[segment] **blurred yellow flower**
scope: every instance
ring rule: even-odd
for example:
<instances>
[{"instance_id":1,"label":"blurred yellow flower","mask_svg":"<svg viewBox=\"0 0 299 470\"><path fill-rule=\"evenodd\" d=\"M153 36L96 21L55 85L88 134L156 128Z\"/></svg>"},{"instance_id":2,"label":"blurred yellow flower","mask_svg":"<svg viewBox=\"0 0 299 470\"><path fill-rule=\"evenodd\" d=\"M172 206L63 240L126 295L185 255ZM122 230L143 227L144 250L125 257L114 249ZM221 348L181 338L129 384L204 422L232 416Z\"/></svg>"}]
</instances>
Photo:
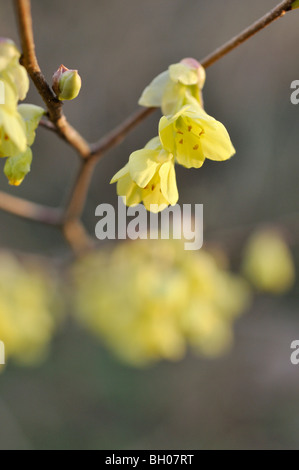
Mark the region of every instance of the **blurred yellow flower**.
<instances>
[{"instance_id":1,"label":"blurred yellow flower","mask_svg":"<svg viewBox=\"0 0 299 470\"><path fill-rule=\"evenodd\" d=\"M55 330L60 319L61 309L57 294L57 285L50 274L42 270L40 266L29 264L23 265L10 254L0 253L0 341L4 342L6 358L11 359L20 364L29 364L38 362L45 357Z\"/></svg>"},{"instance_id":2,"label":"blurred yellow flower","mask_svg":"<svg viewBox=\"0 0 299 470\"><path fill-rule=\"evenodd\" d=\"M266 292L274 294L283 294L291 289L295 281L295 268L293 259L289 248L283 238L278 231L270 230L262 230L256 233L251 237L245 250L243 264L243 271L245 275L258 290L262 292Z\"/></svg>"},{"instance_id":3,"label":"blurred yellow flower","mask_svg":"<svg viewBox=\"0 0 299 470\"><path fill-rule=\"evenodd\" d=\"M212 256L205 252L185 252L183 242L169 241L138 241L117 246L111 253L99 252L79 261L73 271L72 295L76 314L81 323L96 335L100 337L113 352L124 361L137 366L142 366L162 359L177 360L183 357L189 344L197 352L211 356L223 353L231 345L233 321L248 304L249 292L246 283L226 271L220 269Z\"/></svg>"}]
</instances>

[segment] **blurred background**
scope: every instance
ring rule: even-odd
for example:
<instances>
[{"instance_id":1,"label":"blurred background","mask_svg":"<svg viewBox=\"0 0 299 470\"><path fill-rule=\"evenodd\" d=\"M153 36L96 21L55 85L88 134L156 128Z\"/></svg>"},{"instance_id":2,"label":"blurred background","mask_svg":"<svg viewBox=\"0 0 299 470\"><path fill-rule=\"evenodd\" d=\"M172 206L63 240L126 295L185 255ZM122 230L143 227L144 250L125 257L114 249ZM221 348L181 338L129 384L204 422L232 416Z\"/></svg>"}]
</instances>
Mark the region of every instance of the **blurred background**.
<instances>
[{"instance_id":1,"label":"blurred background","mask_svg":"<svg viewBox=\"0 0 299 470\"><path fill-rule=\"evenodd\" d=\"M299 448L299 368L290 363L290 343L299 337L298 282L282 297L259 294L234 325L234 345L218 358L207 358L188 353L178 362L162 361L141 369L124 364L95 337L71 320L65 320L52 343L50 353L40 365L28 368L10 363L0 377L0 449L284 449ZM206 111L226 125L238 153L233 159L221 164L207 161L201 170L177 169L180 203L204 204L206 243L214 243L230 257L233 269L238 270L245 240L256 228L269 224L280 227L290 244L297 267L299 262L298 183L298 135L299 107L290 103L290 82L299 79L298 44L299 9L275 23L208 69L204 94ZM202 58L275 6L275 0L225 0L162 0L128 0L75 0L32 0L37 52L41 67L48 81L60 64L79 70L83 80L82 92L77 100L65 105L65 111L71 122L90 141L95 141L133 112L143 88L158 74L185 57ZM66 201L79 163L73 151L55 136L41 128L35 143L32 171L19 189L9 188L5 177L0 171L0 189L46 205L59 206ZM17 254L24 253L46 257L43 264L69 257L69 249L58 230L24 221L0 212L0 248ZM141 147L157 133L158 112L145 122L118 148L109 153L97 168L84 215L84 221L92 235L96 224L95 209L101 202L117 204L115 187L109 185L110 178L126 163L131 152ZM12 2L0 0L0 36L10 38L19 44ZM42 104L32 85L27 102Z\"/></svg>"}]
</instances>

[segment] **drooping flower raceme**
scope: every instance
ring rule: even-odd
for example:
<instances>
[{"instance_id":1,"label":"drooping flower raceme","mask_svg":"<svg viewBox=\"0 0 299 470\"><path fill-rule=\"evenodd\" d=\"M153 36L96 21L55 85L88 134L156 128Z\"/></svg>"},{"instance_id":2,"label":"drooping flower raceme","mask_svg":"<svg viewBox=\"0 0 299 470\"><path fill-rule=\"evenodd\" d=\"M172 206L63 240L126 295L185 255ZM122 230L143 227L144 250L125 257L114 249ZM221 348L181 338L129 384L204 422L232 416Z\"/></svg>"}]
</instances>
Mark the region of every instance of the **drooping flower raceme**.
<instances>
[{"instance_id":1,"label":"drooping flower raceme","mask_svg":"<svg viewBox=\"0 0 299 470\"><path fill-rule=\"evenodd\" d=\"M81 324L104 342L118 357L132 365L143 366L163 359L172 360L182 359L189 346L199 354L212 357L223 354L230 346L233 338L233 326L236 319L247 307L250 300L250 292L246 283L239 277L222 268L211 254L204 251L196 252L185 252L182 241L164 240L140 240L133 243L119 244L111 253L106 249L87 257L81 258L72 271L73 310Z\"/></svg>"},{"instance_id":2,"label":"drooping flower raceme","mask_svg":"<svg viewBox=\"0 0 299 470\"><path fill-rule=\"evenodd\" d=\"M29 81L27 73L24 67L19 63L20 53L12 41L5 39L0 39L0 80L3 94L0 106L0 157L8 158L4 171L11 185L19 185L30 170L32 158L32 153L30 148L35 140L35 131L44 112L42 108L32 105L18 105L19 100L24 100L27 94L29 87Z\"/></svg>"},{"instance_id":3,"label":"drooping flower raceme","mask_svg":"<svg viewBox=\"0 0 299 470\"><path fill-rule=\"evenodd\" d=\"M33 364L43 360L47 352L54 334L62 319L62 306L57 279L57 273L49 271L36 262L22 263L10 254L0 251L0 336L5 345L6 358L22 364Z\"/></svg>"},{"instance_id":4,"label":"drooping flower raceme","mask_svg":"<svg viewBox=\"0 0 299 470\"><path fill-rule=\"evenodd\" d=\"M118 182L117 191L119 195L126 196L126 202L128 206L138 205L142 200L147 210L156 211L155 206L161 211L170 204L175 205L178 199L175 171L175 162L187 168L200 168L206 159L217 161L224 161L229 159L236 153L229 135L223 124L207 114L203 107L202 91L206 77L204 68L194 59L189 58L170 66L168 70L156 77L143 93L139 101L140 105L147 107L160 107L164 115L160 121L159 128L159 140L153 140L158 146L154 149L149 149L148 144L144 149L132 154L128 164L112 178L112 182Z\"/></svg>"}]
</instances>

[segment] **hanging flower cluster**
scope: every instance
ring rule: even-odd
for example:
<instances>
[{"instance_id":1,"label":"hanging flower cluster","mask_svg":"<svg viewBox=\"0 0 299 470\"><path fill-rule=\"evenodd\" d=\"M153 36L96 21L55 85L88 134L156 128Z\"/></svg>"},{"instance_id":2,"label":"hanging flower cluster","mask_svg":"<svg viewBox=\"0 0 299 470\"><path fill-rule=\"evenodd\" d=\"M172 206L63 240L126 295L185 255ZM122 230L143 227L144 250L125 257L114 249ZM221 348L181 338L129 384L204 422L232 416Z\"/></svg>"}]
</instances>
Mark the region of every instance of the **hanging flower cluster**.
<instances>
[{"instance_id":1,"label":"hanging flower cluster","mask_svg":"<svg viewBox=\"0 0 299 470\"><path fill-rule=\"evenodd\" d=\"M238 276L232 274L218 263L216 257L205 251L195 252L186 252L181 241L166 240L152 241L140 240L133 243L126 243L119 245L111 252L104 250L80 259L73 269L72 273L73 283L70 289L72 293L73 309L82 325L99 337L122 360L133 365L141 366L161 360L181 360L189 346L198 353L210 357L223 354L232 343L234 321L247 307L250 300L250 292L246 283Z\"/></svg>"},{"instance_id":2,"label":"hanging flower cluster","mask_svg":"<svg viewBox=\"0 0 299 470\"><path fill-rule=\"evenodd\" d=\"M128 206L133 206L143 202L147 210L155 212L164 210L167 206L176 204L179 197L176 180L175 167L176 162L186 168L200 168L206 159L217 161L226 161L236 153L225 126L206 113L203 106L202 91L206 77L204 68L194 59L188 58L177 64L171 65L168 70L156 77L143 93L139 101L140 105L147 107L160 107L164 115L161 119L159 125L159 136L151 140L143 149L133 153L130 157L128 164L114 176L111 183L117 183L117 194L123 197Z\"/></svg>"},{"instance_id":3,"label":"hanging flower cluster","mask_svg":"<svg viewBox=\"0 0 299 470\"><path fill-rule=\"evenodd\" d=\"M59 294L58 282L48 267L42 267L40 263L32 262L22 263L13 255L0 251L0 338L5 345L5 358L7 363L11 359L20 364L28 365L38 363L44 359L47 353L54 334L62 319L62 306Z\"/></svg>"},{"instance_id":4,"label":"hanging flower cluster","mask_svg":"<svg viewBox=\"0 0 299 470\"><path fill-rule=\"evenodd\" d=\"M11 185L19 186L30 171L32 159L32 152L30 147L33 145L35 138L35 131L39 124L41 118L45 112L42 108L34 105L26 104L18 105L19 101L25 99L29 89L29 81L27 73L24 67L19 63L20 53L13 42L7 39L0 39L0 157L7 158L4 171Z\"/></svg>"}]
</instances>

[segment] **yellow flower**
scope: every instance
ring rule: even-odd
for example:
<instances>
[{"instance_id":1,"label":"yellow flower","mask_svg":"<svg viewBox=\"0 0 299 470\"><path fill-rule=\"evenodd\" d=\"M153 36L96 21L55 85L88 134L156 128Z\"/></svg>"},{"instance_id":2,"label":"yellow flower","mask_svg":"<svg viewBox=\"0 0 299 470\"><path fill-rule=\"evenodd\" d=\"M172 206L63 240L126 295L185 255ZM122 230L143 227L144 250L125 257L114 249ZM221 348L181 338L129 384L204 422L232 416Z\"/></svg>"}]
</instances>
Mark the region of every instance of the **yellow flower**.
<instances>
[{"instance_id":1,"label":"yellow flower","mask_svg":"<svg viewBox=\"0 0 299 470\"><path fill-rule=\"evenodd\" d=\"M168 151L167 145L164 147L159 137L151 140L144 149L134 152L130 157L128 164L114 176L111 183L117 183L117 191L118 195L123 197L125 202L129 206L133 206L137 205L142 201L148 211L159 212L163 210L170 205L175 206L178 200L178 194L174 164L174 158L172 153Z\"/></svg>"},{"instance_id":2,"label":"yellow flower","mask_svg":"<svg viewBox=\"0 0 299 470\"><path fill-rule=\"evenodd\" d=\"M246 276L257 289L262 292L266 292L274 294L283 294L290 290L294 284L295 280L295 268L293 259L289 248L280 234L274 230L263 230L254 234L250 239L245 250L243 265L243 271Z\"/></svg>"},{"instance_id":3,"label":"yellow flower","mask_svg":"<svg viewBox=\"0 0 299 470\"><path fill-rule=\"evenodd\" d=\"M175 156L177 162L187 168L200 168L206 159L217 161L224 161L230 158L235 154L235 150L232 144L228 133L224 125L210 116L199 106L185 106L174 117L162 117L160 123L160 137L169 147Z\"/></svg>"},{"instance_id":4,"label":"yellow flower","mask_svg":"<svg viewBox=\"0 0 299 470\"><path fill-rule=\"evenodd\" d=\"M168 71L164 72L154 79L152 83L145 89L139 101L139 105L147 107L161 107L163 114L167 115L174 114L180 110L184 105L191 104L203 104L202 99L201 91L204 86L206 76L204 68L194 59L189 58L169 67Z\"/></svg>"}]
</instances>

